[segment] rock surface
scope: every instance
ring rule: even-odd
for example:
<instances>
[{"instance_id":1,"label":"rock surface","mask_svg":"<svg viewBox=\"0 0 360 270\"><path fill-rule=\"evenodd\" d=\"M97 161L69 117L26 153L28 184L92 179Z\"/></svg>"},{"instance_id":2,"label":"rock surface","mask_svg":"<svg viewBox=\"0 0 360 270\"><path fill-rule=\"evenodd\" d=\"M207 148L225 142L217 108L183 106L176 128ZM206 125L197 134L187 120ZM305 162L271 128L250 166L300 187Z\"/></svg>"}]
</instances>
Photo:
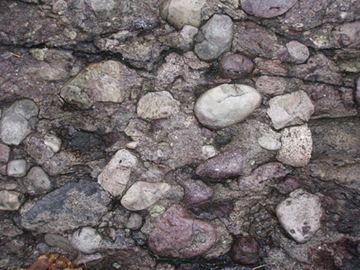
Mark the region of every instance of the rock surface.
<instances>
[{"instance_id":1,"label":"rock surface","mask_svg":"<svg viewBox=\"0 0 360 270\"><path fill-rule=\"evenodd\" d=\"M194 108L195 115L202 124L211 128L222 128L240 122L248 117L261 103L261 95L252 87L244 85L236 85L224 84L209 90L202 95L197 101Z\"/></svg>"},{"instance_id":2,"label":"rock surface","mask_svg":"<svg viewBox=\"0 0 360 270\"><path fill-rule=\"evenodd\" d=\"M178 112L179 110L179 102L174 99L170 93L165 91L159 92L152 92L145 95L139 100L137 108L137 113L139 117L146 119L159 119L168 117Z\"/></svg>"},{"instance_id":3,"label":"rock surface","mask_svg":"<svg viewBox=\"0 0 360 270\"><path fill-rule=\"evenodd\" d=\"M170 189L170 185L166 183L150 183L142 181L138 181L131 186L124 195L121 200L121 204L127 209L132 211L136 211L143 210L153 205L167 193Z\"/></svg>"},{"instance_id":4,"label":"rock surface","mask_svg":"<svg viewBox=\"0 0 360 270\"><path fill-rule=\"evenodd\" d=\"M291 61L292 61L298 64L304 63L309 58L310 54L309 50L306 46L301 43L297 41L291 41L286 44L286 45Z\"/></svg>"},{"instance_id":5,"label":"rock surface","mask_svg":"<svg viewBox=\"0 0 360 270\"><path fill-rule=\"evenodd\" d=\"M58 189L49 193L39 200L34 202L29 203L23 206L21 210L21 225L28 230L34 230L43 233L45 232L58 233L77 228L81 226L97 225L100 219L107 211L107 206L110 202L110 198L96 183L83 180L77 183L69 183Z\"/></svg>"},{"instance_id":6,"label":"rock surface","mask_svg":"<svg viewBox=\"0 0 360 270\"><path fill-rule=\"evenodd\" d=\"M293 239L299 243L303 243L311 239L311 238L320 228L320 220L323 212L320 201L320 198L317 196L307 192L301 189L299 189L292 192L289 196L289 198L279 204L276 209L276 213L278 218L281 224L288 233Z\"/></svg>"},{"instance_id":7,"label":"rock surface","mask_svg":"<svg viewBox=\"0 0 360 270\"><path fill-rule=\"evenodd\" d=\"M231 249L231 255L234 261L241 264L250 265L257 263L259 259L259 254L260 248L258 242L253 237L249 236L239 236L241 237L237 237Z\"/></svg>"},{"instance_id":8,"label":"rock surface","mask_svg":"<svg viewBox=\"0 0 360 270\"><path fill-rule=\"evenodd\" d=\"M314 106L311 101L307 94L303 91L298 91L293 93L275 97L270 100L269 103L270 106L267 113L271 119L273 124L276 129L280 129L288 126L295 125L299 125L305 123L309 120L311 116L314 112Z\"/></svg>"},{"instance_id":9,"label":"rock surface","mask_svg":"<svg viewBox=\"0 0 360 270\"><path fill-rule=\"evenodd\" d=\"M32 100L24 99L15 102L5 111L3 112L2 117L0 123L0 137L3 142L10 145L18 145L31 133L32 129L32 125L30 120L38 115L38 108Z\"/></svg>"},{"instance_id":10,"label":"rock surface","mask_svg":"<svg viewBox=\"0 0 360 270\"><path fill-rule=\"evenodd\" d=\"M131 174L132 170L136 167L138 161L135 155L128 151L123 149L118 151L112 158L108 164L105 167L101 173L98 177L98 183L107 191L114 196L121 196L126 188L127 184L130 179Z\"/></svg>"},{"instance_id":11,"label":"rock surface","mask_svg":"<svg viewBox=\"0 0 360 270\"><path fill-rule=\"evenodd\" d=\"M194 50L198 57L203 60L213 60L219 57L223 53L229 50L231 46L232 39L233 33L233 25L232 21L230 17L225 15L219 15L215 14L200 30L201 33L197 37L198 42L195 46Z\"/></svg>"},{"instance_id":12,"label":"rock surface","mask_svg":"<svg viewBox=\"0 0 360 270\"><path fill-rule=\"evenodd\" d=\"M0 144L0 161L1 163L5 163L8 162L8 161L10 157L10 149L7 145L3 144Z\"/></svg>"},{"instance_id":13,"label":"rock surface","mask_svg":"<svg viewBox=\"0 0 360 270\"><path fill-rule=\"evenodd\" d=\"M201 220L194 219L187 214L186 210L179 205L173 205L162 215L149 235L149 247L155 252L163 256L182 258L188 258L200 255L209 250L214 244L216 240L216 232L213 226Z\"/></svg>"},{"instance_id":14,"label":"rock surface","mask_svg":"<svg viewBox=\"0 0 360 270\"><path fill-rule=\"evenodd\" d=\"M295 167L302 167L306 166L309 162L311 157L312 149L312 137L311 132L307 126L303 125L304 126L293 127L284 129L282 133L281 141L282 145L279 151L277 156L277 160L285 164Z\"/></svg>"}]
</instances>

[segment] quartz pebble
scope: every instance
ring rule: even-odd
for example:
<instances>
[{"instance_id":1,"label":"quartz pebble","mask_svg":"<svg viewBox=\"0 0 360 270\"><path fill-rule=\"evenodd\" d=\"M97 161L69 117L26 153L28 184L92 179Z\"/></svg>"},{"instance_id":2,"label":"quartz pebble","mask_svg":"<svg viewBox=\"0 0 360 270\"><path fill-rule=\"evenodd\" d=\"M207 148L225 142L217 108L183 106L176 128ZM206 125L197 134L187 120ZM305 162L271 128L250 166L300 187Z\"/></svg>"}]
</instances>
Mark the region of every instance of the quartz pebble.
<instances>
[{"instance_id":1,"label":"quartz pebble","mask_svg":"<svg viewBox=\"0 0 360 270\"><path fill-rule=\"evenodd\" d=\"M27 171L27 167L26 160L22 159L17 159L19 160L13 160L8 163L7 168L7 172L8 176L17 177L21 177L25 176Z\"/></svg>"},{"instance_id":2,"label":"quartz pebble","mask_svg":"<svg viewBox=\"0 0 360 270\"><path fill-rule=\"evenodd\" d=\"M289 198L288 198L279 204L276 209L276 213L279 220L281 224L288 233L293 239L299 243L303 243L309 240L316 232L320 227L320 220L323 212L320 201L320 198L317 196L307 192L301 189L298 189L289 194Z\"/></svg>"},{"instance_id":3,"label":"quartz pebble","mask_svg":"<svg viewBox=\"0 0 360 270\"><path fill-rule=\"evenodd\" d=\"M20 208L21 202L20 198L21 194L15 191L1 190L0 193L0 212L1 210L8 211L15 211L19 209Z\"/></svg>"}]
</instances>

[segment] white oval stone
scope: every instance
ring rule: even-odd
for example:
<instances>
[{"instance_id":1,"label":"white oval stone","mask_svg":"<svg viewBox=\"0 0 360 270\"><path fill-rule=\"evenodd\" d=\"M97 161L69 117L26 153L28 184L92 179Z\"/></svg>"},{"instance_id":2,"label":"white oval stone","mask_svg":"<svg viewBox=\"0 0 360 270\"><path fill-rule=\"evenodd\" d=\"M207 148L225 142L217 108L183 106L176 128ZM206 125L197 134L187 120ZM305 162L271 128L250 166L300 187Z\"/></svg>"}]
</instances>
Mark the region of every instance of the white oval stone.
<instances>
[{"instance_id":1,"label":"white oval stone","mask_svg":"<svg viewBox=\"0 0 360 270\"><path fill-rule=\"evenodd\" d=\"M197 100L194 110L195 114L200 122L204 125L210 128L223 128L242 121L248 117L261 103L261 95L253 88L247 85L235 84L224 84L207 91Z\"/></svg>"},{"instance_id":2,"label":"white oval stone","mask_svg":"<svg viewBox=\"0 0 360 270\"><path fill-rule=\"evenodd\" d=\"M122 198L121 203L124 207L131 211L136 211L145 209L153 205L167 193L170 189L170 185L166 183L150 183L142 181L138 181L131 186Z\"/></svg>"}]
</instances>

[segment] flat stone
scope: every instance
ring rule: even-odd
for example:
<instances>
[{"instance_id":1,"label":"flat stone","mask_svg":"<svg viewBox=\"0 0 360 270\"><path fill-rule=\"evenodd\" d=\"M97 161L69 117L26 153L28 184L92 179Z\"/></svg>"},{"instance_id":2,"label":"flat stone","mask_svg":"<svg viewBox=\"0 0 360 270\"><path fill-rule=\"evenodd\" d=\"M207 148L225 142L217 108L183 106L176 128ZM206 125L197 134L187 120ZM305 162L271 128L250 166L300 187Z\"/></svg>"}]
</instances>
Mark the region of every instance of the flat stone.
<instances>
[{"instance_id":1,"label":"flat stone","mask_svg":"<svg viewBox=\"0 0 360 270\"><path fill-rule=\"evenodd\" d=\"M19 209L21 204L21 198L20 200L21 194L15 191L1 190L0 193L0 210L7 211L15 211Z\"/></svg>"},{"instance_id":2,"label":"flat stone","mask_svg":"<svg viewBox=\"0 0 360 270\"><path fill-rule=\"evenodd\" d=\"M121 196L123 193L130 178L131 173L133 168L135 168L137 164L137 157L127 150L123 149L117 152L106 166L98 177L98 183L107 191L114 196Z\"/></svg>"},{"instance_id":3,"label":"flat stone","mask_svg":"<svg viewBox=\"0 0 360 270\"><path fill-rule=\"evenodd\" d=\"M254 64L251 59L243 55L239 54L227 53L229 54L226 54L221 57L219 65L220 71L223 77L227 78L236 79L240 79L244 78L252 72L254 68Z\"/></svg>"},{"instance_id":4,"label":"flat stone","mask_svg":"<svg viewBox=\"0 0 360 270\"><path fill-rule=\"evenodd\" d=\"M111 60L89 65L83 70L72 80L63 87L60 94L63 99L68 103L76 106L81 109L88 109L96 102L105 102L122 103L130 90L140 84L140 80L137 73L119 62Z\"/></svg>"},{"instance_id":5,"label":"flat stone","mask_svg":"<svg viewBox=\"0 0 360 270\"><path fill-rule=\"evenodd\" d=\"M36 105L33 101L27 99L23 99L15 102L2 114L2 118L0 122L0 137L3 142L9 145L18 145L31 133L32 129L31 123L29 121L31 118L36 117L38 113L38 109Z\"/></svg>"},{"instance_id":6,"label":"flat stone","mask_svg":"<svg viewBox=\"0 0 360 270\"><path fill-rule=\"evenodd\" d=\"M309 240L316 232L320 227L320 220L323 212L320 201L320 198L317 196L307 192L301 189L298 189L289 194L289 198L288 198L279 204L276 209L276 214L280 222L283 227L293 239L299 243L303 243Z\"/></svg>"},{"instance_id":7,"label":"flat stone","mask_svg":"<svg viewBox=\"0 0 360 270\"><path fill-rule=\"evenodd\" d=\"M233 35L233 25L232 20L229 16L225 15L221 15L215 14L200 30L201 33L196 37L198 42L195 46L194 51L199 58L203 60L213 60L219 57L223 53L227 51L231 48L232 39Z\"/></svg>"},{"instance_id":8,"label":"flat stone","mask_svg":"<svg viewBox=\"0 0 360 270\"><path fill-rule=\"evenodd\" d=\"M199 27L201 23L201 11L203 7L207 0L184 0L180 1L176 0L166 0L162 2L160 8L160 16L178 29L180 29L186 25L191 25L195 27Z\"/></svg>"},{"instance_id":9,"label":"flat stone","mask_svg":"<svg viewBox=\"0 0 360 270\"><path fill-rule=\"evenodd\" d=\"M245 85L236 84L232 85L228 84L224 84L206 91L197 101L194 108L194 111L197 118L202 124L210 128L223 128L242 121L248 117L261 103L261 95L252 87Z\"/></svg>"},{"instance_id":10,"label":"flat stone","mask_svg":"<svg viewBox=\"0 0 360 270\"><path fill-rule=\"evenodd\" d=\"M260 191L264 189L266 185L270 184L272 180L277 180L285 177L289 172L281 163L275 162L271 162L260 166L253 171L249 176L239 178L239 187L241 190Z\"/></svg>"},{"instance_id":11,"label":"flat stone","mask_svg":"<svg viewBox=\"0 0 360 270\"><path fill-rule=\"evenodd\" d=\"M308 96L305 91L298 91L293 93L275 97L269 101L269 108L267 112L272 121L273 125L276 129L280 129L288 126L295 125L299 125L305 123L309 120L311 116L314 112L314 106L311 100Z\"/></svg>"},{"instance_id":12,"label":"flat stone","mask_svg":"<svg viewBox=\"0 0 360 270\"><path fill-rule=\"evenodd\" d=\"M96 252L101 246L102 238L100 234L93 228L89 227L84 227L74 232L71 238L71 243L74 248L84 253L90 254Z\"/></svg>"},{"instance_id":13,"label":"flat stone","mask_svg":"<svg viewBox=\"0 0 360 270\"><path fill-rule=\"evenodd\" d=\"M217 238L215 229L211 224L191 217L181 205L173 205L158 219L153 229L150 233L148 239L148 244L150 249L161 256L180 258L189 258L201 255L210 249L215 243Z\"/></svg>"},{"instance_id":14,"label":"flat stone","mask_svg":"<svg viewBox=\"0 0 360 270\"><path fill-rule=\"evenodd\" d=\"M13 160L8 163L7 168L7 174L8 176L17 177L21 177L25 176L27 171L27 167L26 160L22 159L17 159L19 160Z\"/></svg>"},{"instance_id":15,"label":"flat stone","mask_svg":"<svg viewBox=\"0 0 360 270\"><path fill-rule=\"evenodd\" d=\"M141 210L146 209L154 204L166 194L170 190L170 185L166 183L150 183L142 181L136 182L130 187L122 198L121 203L124 207L131 211L137 211Z\"/></svg>"},{"instance_id":16,"label":"flat stone","mask_svg":"<svg viewBox=\"0 0 360 270\"><path fill-rule=\"evenodd\" d=\"M10 149L7 145L3 144L0 143L0 163L4 163L8 162L8 161L10 157Z\"/></svg>"},{"instance_id":17,"label":"flat stone","mask_svg":"<svg viewBox=\"0 0 360 270\"><path fill-rule=\"evenodd\" d=\"M210 178L217 179L233 177L238 176L242 173L244 164L244 156L242 152L238 150L228 151L229 152L222 153L206 161L197 167L196 174L204 178Z\"/></svg>"},{"instance_id":18,"label":"flat stone","mask_svg":"<svg viewBox=\"0 0 360 270\"><path fill-rule=\"evenodd\" d=\"M25 204L21 210L21 216L20 220L23 227L29 230L41 233L58 233L75 229L82 226L97 226L101 218L107 211L107 206L110 202L110 198L108 194L99 187L97 183L82 180L77 183L72 182L66 184L58 189L49 193L40 199L36 201Z\"/></svg>"},{"instance_id":19,"label":"flat stone","mask_svg":"<svg viewBox=\"0 0 360 270\"><path fill-rule=\"evenodd\" d=\"M293 6L294 6L297 1L298 0L241 0L241 8L248 14L263 18L272 18L281 15L285 13Z\"/></svg>"},{"instance_id":20,"label":"flat stone","mask_svg":"<svg viewBox=\"0 0 360 270\"><path fill-rule=\"evenodd\" d=\"M51 189L52 185L52 184L47 174L41 167L36 166L31 168L27 175L24 179L24 182L26 186L28 192L33 195L36 194L40 194L45 193Z\"/></svg>"},{"instance_id":21,"label":"flat stone","mask_svg":"<svg viewBox=\"0 0 360 270\"><path fill-rule=\"evenodd\" d=\"M290 57L290 60L298 64L304 63L309 58L310 54L308 47L301 43L297 41L291 41L286 44L286 46L287 50Z\"/></svg>"},{"instance_id":22,"label":"flat stone","mask_svg":"<svg viewBox=\"0 0 360 270\"><path fill-rule=\"evenodd\" d=\"M285 164L295 167L302 167L306 166L309 162L311 157L312 149L312 137L311 132L307 125L294 127L283 129L281 140L282 145L279 151L277 156L277 160Z\"/></svg>"},{"instance_id":23,"label":"flat stone","mask_svg":"<svg viewBox=\"0 0 360 270\"><path fill-rule=\"evenodd\" d=\"M283 94L286 91L287 87L287 80L281 77L265 76L260 76L256 81L256 88L261 94L265 95L274 96Z\"/></svg>"},{"instance_id":24,"label":"flat stone","mask_svg":"<svg viewBox=\"0 0 360 270\"><path fill-rule=\"evenodd\" d=\"M166 118L178 112L180 103L172 97L170 93L166 91L159 92L152 92L148 93L141 98L138 103L137 108L137 115L142 118L147 119L157 119Z\"/></svg>"}]
</instances>

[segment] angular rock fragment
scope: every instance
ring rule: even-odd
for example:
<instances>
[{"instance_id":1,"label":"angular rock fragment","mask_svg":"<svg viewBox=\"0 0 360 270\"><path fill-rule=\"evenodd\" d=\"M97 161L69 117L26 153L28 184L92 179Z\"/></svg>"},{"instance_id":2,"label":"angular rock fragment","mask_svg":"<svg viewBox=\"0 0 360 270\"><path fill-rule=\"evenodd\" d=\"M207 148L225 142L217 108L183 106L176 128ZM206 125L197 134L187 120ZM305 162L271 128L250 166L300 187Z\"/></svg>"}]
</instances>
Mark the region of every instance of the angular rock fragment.
<instances>
[{"instance_id":1,"label":"angular rock fragment","mask_svg":"<svg viewBox=\"0 0 360 270\"><path fill-rule=\"evenodd\" d=\"M133 168L137 165L137 157L127 150L123 149L117 152L106 166L98 177L98 183L107 191L114 196L118 196L122 195L130 178L131 173Z\"/></svg>"},{"instance_id":2,"label":"angular rock fragment","mask_svg":"<svg viewBox=\"0 0 360 270\"><path fill-rule=\"evenodd\" d=\"M179 102L175 100L169 92L165 91L155 92L148 93L141 98L138 103L137 110L137 115L142 118L147 119L157 119L166 118L178 112L179 110Z\"/></svg>"},{"instance_id":3,"label":"angular rock fragment","mask_svg":"<svg viewBox=\"0 0 360 270\"><path fill-rule=\"evenodd\" d=\"M0 137L3 142L10 145L18 145L30 134L32 130L32 126L29 120L36 117L38 114L38 108L32 100L24 99L14 102L3 114L0 123Z\"/></svg>"},{"instance_id":4,"label":"angular rock fragment","mask_svg":"<svg viewBox=\"0 0 360 270\"><path fill-rule=\"evenodd\" d=\"M198 42L195 46L194 50L198 57L203 60L213 60L219 57L221 54L230 49L233 35L233 25L232 21L230 17L226 15L219 15L215 14L200 30L201 32L197 38Z\"/></svg>"},{"instance_id":5,"label":"angular rock fragment","mask_svg":"<svg viewBox=\"0 0 360 270\"><path fill-rule=\"evenodd\" d=\"M197 167L196 174L204 178L214 178L212 179L226 178L238 176L242 173L244 162L244 156L242 152L238 150L228 151L229 152L222 153L206 161Z\"/></svg>"},{"instance_id":6,"label":"angular rock fragment","mask_svg":"<svg viewBox=\"0 0 360 270\"><path fill-rule=\"evenodd\" d=\"M261 94L273 96L280 95L284 93L286 91L287 87L287 80L281 77L265 76L260 76L256 81L256 88Z\"/></svg>"},{"instance_id":7,"label":"angular rock fragment","mask_svg":"<svg viewBox=\"0 0 360 270\"><path fill-rule=\"evenodd\" d=\"M192 218L186 211L184 208L179 205L173 205L158 219L153 229L150 233L148 240L148 244L151 250L160 255L163 256L178 258L188 258L198 256L203 254L211 248L215 243L217 238L215 228L210 224L200 220Z\"/></svg>"},{"instance_id":8,"label":"angular rock fragment","mask_svg":"<svg viewBox=\"0 0 360 270\"><path fill-rule=\"evenodd\" d=\"M138 181L130 187L122 198L121 203L124 207L131 211L137 211L145 209L153 205L167 193L170 189L170 185L166 183L150 183L142 181Z\"/></svg>"},{"instance_id":9,"label":"angular rock fragment","mask_svg":"<svg viewBox=\"0 0 360 270\"><path fill-rule=\"evenodd\" d=\"M238 181L239 181L239 188L242 190L261 191L268 184L273 180L281 179L286 176L289 172L281 163L273 162L262 165L253 171L251 175L244 177L240 177Z\"/></svg>"},{"instance_id":10,"label":"angular rock fragment","mask_svg":"<svg viewBox=\"0 0 360 270\"><path fill-rule=\"evenodd\" d=\"M224 84L209 90L202 95L197 101L194 108L195 115L202 124L211 128L222 128L240 122L249 116L261 103L261 95L252 87L245 85L236 84L232 85L228 84Z\"/></svg>"},{"instance_id":11,"label":"angular rock fragment","mask_svg":"<svg viewBox=\"0 0 360 270\"><path fill-rule=\"evenodd\" d=\"M277 160L285 164L295 167L302 167L306 166L309 162L311 157L312 149L312 137L310 129L306 125L294 127L283 129L281 140L282 145L279 151L277 156Z\"/></svg>"},{"instance_id":12,"label":"angular rock fragment","mask_svg":"<svg viewBox=\"0 0 360 270\"><path fill-rule=\"evenodd\" d=\"M27 189L30 194L35 195L33 194L38 194L45 193L51 189L52 185L51 181L46 173L41 167L35 166L36 167L32 167L24 179L24 182Z\"/></svg>"},{"instance_id":13,"label":"angular rock fragment","mask_svg":"<svg viewBox=\"0 0 360 270\"><path fill-rule=\"evenodd\" d=\"M110 202L110 198L108 194L99 187L97 183L82 180L77 183L69 183L56 190L49 193L40 199L36 201L25 204L21 210L21 216L20 220L23 227L29 230L44 233L48 232L57 233L75 229L81 226L96 226L101 218L107 211L107 206Z\"/></svg>"},{"instance_id":14,"label":"angular rock fragment","mask_svg":"<svg viewBox=\"0 0 360 270\"><path fill-rule=\"evenodd\" d=\"M21 204L21 199L20 201L21 194L15 191L1 190L0 193L0 211L15 211L19 209Z\"/></svg>"},{"instance_id":15,"label":"angular rock fragment","mask_svg":"<svg viewBox=\"0 0 360 270\"><path fill-rule=\"evenodd\" d=\"M280 129L288 126L301 124L306 123L314 112L314 106L311 101L307 94L303 91L298 91L293 93L275 97L269 101L270 108L268 109L267 113L271 119L273 124L276 129Z\"/></svg>"},{"instance_id":16,"label":"angular rock fragment","mask_svg":"<svg viewBox=\"0 0 360 270\"><path fill-rule=\"evenodd\" d=\"M281 224L288 233L293 239L299 243L303 243L309 240L316 232L320 227L320 222L323 211L321 205L319 197L305 191L301 189L297 189L290 194L289 198L279 204L276 209L276 213L279 220Z\"/></svg>"}]
</instances>

